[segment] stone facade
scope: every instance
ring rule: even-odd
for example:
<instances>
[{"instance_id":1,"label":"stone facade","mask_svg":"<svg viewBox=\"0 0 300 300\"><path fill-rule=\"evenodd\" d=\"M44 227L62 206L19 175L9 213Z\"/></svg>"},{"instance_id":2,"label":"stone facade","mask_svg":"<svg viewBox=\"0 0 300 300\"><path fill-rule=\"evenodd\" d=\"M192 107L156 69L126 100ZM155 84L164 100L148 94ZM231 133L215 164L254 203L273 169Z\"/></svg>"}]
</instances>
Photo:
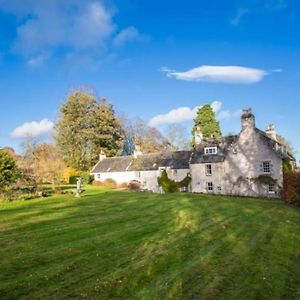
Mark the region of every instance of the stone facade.
<instances>
[{"instance_id":1,"label":"stone facade","mask_svg":"<svg viewBox=\"0 0 300 300\"><path fill-rule=\"evenodd\" d=\"M169 178L180 181L190 172L193 181L188 189L190 192L232 195L278 197L283 178L282 169L283 158L294 161L292 155L288 153L285 146L278 143L274 126L270 125L265 133L255 127L255 118L250 108L244 111L241 118L242 124L240 134L211 140L204 140L198 127L196 131L195 146L191 151L181 151L152 154L143 154L139 151L132 156L109 158L102 157L92 171L96 180L102 181L108 178L112 178L119 184L133 180L139 181L143 189L161 193L161 189L158 185L157 178L163 169L167 170Z\"/></svg>"}]
</instances>

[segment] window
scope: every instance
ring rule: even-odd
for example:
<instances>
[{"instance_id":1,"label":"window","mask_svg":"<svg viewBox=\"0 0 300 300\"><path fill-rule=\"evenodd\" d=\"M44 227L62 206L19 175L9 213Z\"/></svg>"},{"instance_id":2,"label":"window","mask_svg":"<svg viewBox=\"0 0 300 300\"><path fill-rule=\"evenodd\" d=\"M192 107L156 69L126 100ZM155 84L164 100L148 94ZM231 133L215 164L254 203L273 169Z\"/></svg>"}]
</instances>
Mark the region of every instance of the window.
<instances>
[{"instance_id":1,"label":"window","mask_svg":"<svg viewBox=\"0 0 300 300\"><path fill-rule=\"evenodd\" d=\"M274 194L275 192L275 185L273 184L269 184L268 186L268 190L269 194Z\"/></svg>"},{"instance_id":2,"label":"window","mask_svg":"<svg viewBox=\"0 0 300 300\"><path fill-rule=\"evenodd\" d=\"M212 192L213 190L213 183L211 182L207 182L207 190L208 192Z\"/></svg>"},{"instance_id":3,"label":"window","mask_svg":"<svg viewBox=\"0 0 300 300\"><path fill-rule=\"evenodd\" d=\"M176 175L177 175L177 169L175 169L174 171L173 169L173 174Z\"/></svg>"},{"instance_id":4,"label":"window","mask_svg":"<svg viewBox=\"0 0 300 300\"><path fill-rule=\"evenodd\" d=\"M266 161L264 162L263 163L263 173L266 174L270 174L271 173L271 169L270 162Z\"/></svg>"},{"instance_id":5,"label":"window","mask_svg":"<svg viewBox=\"0 0 300 300\"><path fill-rule=\"evenodd\" d=\"M100 174L98 172L97 177L97 179L100 179Z\"/></svg>"},{"instance_id":6,"label":"window","mask_svg":"<svg viewBox=\"0 0 300 300\"><path fill-rule=\"evenodd\" d=\"M212 174L212 165L211 164L207 164L206 167L206 174L207 176L211 176Z\"/></svg>"},{"instance_id":7,"label":"window","mask_svg":"<svg viewBox=\"0 0 300 300\"><path fill-rule=\"evenodd\" d=\"M189 187L185 186L181 188L181 191L184 192L188 192L188 188Z\"/></svg>"},{"instance_id":8,"label":"window","mask_svg":"<svg viewBox=\"0 0 300 300\"><path fill-rule=\"evenodd\" d=\"M217 154L217 147L207 147L205 148L204 149L204 154L207 155L213 154Z\"/></svg>"},{"instance_id":9,"label":"window","mask_svg":"<svg viewBox=\"0 0 300 300\"><path fill-rule=\"evenodd\" d=\"M217 189L220 193L222 190L221 186L218 186Z\"/></svg>"}]
</instances>

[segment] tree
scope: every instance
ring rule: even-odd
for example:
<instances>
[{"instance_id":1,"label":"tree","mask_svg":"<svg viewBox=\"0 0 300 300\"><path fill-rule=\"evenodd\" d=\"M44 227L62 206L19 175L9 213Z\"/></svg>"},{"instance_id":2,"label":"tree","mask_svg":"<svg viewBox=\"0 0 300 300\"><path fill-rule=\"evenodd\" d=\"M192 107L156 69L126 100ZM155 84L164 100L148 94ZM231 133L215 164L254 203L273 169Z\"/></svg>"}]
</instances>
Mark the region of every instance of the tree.
<instances>
[{"instance_id":1,"label":"tree","mask_svg":"<svg viewBox=\"0 0 300 300\"><path fill-rule=\"evenodd\" d=\"M172 146L172 150L176 151L181 150L186 150L190 148L191 142L192 141L187 138L189 136L187 132L186 128L179 124L172 124L168 126L167 131L167 139L171 142Z\"/></svg>"},{"instance_id":2,"label":"tree","mask_svg":"<svg viewBox=\"0 0 300 300\"><path fill-rule=\"evenodd\" d=\"M108 156L120 154L123 147L123 135L120 123L114 112L112 104L107 103L104 99L97 101L94 96L80 91L76 91L70 95L65 103L61 106L60 113L60 117L55 127L56 131L55 137L57 145L64 160L68 166L80 170L87 170L98 160L98 156L102 149Z\"/></svg>"},{"instance_id":3,"label":"tree","mask_svg":"<svg viewBox=\"0 0 300 300\"><path fill-rule=\"evenodd\" d=\"M278 142L285 146L288 152L292 155L294 155L294 150L291 144L292 143L290 143L282 136L278 134L276 136Z\"/></svg>"},{"instance_id":4,"label":"tree","mask_svg":"<svg viewBox=\"0 0 300 300\"><path fill-rule=\"evenodd\" d=\"M63 160L60 156L57 148L53 145L44 143L45 144L38 145L34 151L34 173L35 177L39 183L52 183L54 188L64 180L63 175L66 168L65 164Z\"/></svg>"},{"instance_id":5,"label":"tree","mask_svg":"<svg viewBox=\"0 0 300 300\"><path fill-rule=\"evenodd\" d=\"M162 133L155 128L148 126L143 120L139 119L128 119L123 117L122 121L122 125L125 131L124 144L123 154L128 155L132 154L136 145L139 145L143 153L151 153L164 151L170 148L171 145L168 139L163 136Z\"/></svg>"},{"instance_id":6,"label":"tree","mask_svg":"<svg viewBox=\"0 0 300 300\"><path fill-rule=\"evenodd\" d=\"M216 116L211 106L207 104L199 108L197 112L196 118L194 120L194 126L192 132L193 136L198 125L200 127L203 135L203 138L207 139L216 138L220 137L222 135L219 123L216 119ZM194 138L193 139L193 144L194 142Z\"/></svg>"},{"instance_id":7,"label":"tree","mask_svg":"<svg viewBox=\"0 0 300 300\"><path fill-rule=\"evenodd\" d=\"M27 137L23 139L22 144L23 152L21 156L17 158L17 164L23 175L28 178L34 179L34 167L35 161L34 156L34 152L38 144L38 142L36 138L32 136L27 136Z\"/></svg>"},{"instance_id":8,"label":"tree","mask_svg":"<svg viewBox=\"0 0 300 300\"><path fill-rule=\"evenodd\" d=\"M124 131L122 127L120 119L116 115L112 104L108 103L105 99L101 99L98 103L97 109L95 112L94 130L92 132L92 152L93 164L98 160L99 153L103 150L107 156L115 156L121 154L124 143Z\"/></svg>"},{"instance_id":9,"label":"tree","mask_svg":"<svg viewBox=\"0 0 300 300\"><path fill-rule=\"evenodd\" d=\"M0 191L5 192L10 185L15 182L19 178L20 174L20 173L16 165L15 161L10 155L5 152L7 151L0 150Z\"/></svg>"}]
</instances>

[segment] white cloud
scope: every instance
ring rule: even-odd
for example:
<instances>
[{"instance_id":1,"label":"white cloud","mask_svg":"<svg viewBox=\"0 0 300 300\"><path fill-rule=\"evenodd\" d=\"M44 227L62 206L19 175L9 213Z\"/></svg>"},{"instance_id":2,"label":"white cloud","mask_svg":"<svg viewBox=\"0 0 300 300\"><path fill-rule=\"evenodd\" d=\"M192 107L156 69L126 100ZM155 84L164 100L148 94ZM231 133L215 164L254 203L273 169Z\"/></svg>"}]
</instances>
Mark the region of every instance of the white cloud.
<instances>
[{"instance_id":1,"label":"white cloud","mask_svg":"<svg viewBox=\"0 0 300 300\"><path fill-rule=\"evenodd\" d=\"M242 17L246 15L249 11L248 9L242 8L238 8L235 15L230 21L230 23L234 26L238 26Z\"/></svg>"},{"instance_id":2,"label":"white cloud","mask_svg":"<svg viewBox=\"0 0 300 300\"><path fill-rule=\"evenodd\" d=\"M224 110L220 111L217 115L218 120L224 120L229 119L234 117L238 117L241 116L242 111L240 110L239 110L232 112L228 110Z\"/></svg>"},{"instance_id":3,"label":"white cloud","mask_svg":"<svg viewBox=\"0 0 300 300\"><path fill-rule=\"evenodd\" d=\"M261 81L264 77L271 73L264 70L258 69L239 66L217 66L204 65L182 72L178 72L174 70L171 70L165 67L161 68L161 72L166 72L168 77L175 78L179 80L202 82L212 82L231 83L235 83L246 84L255 83Z\"/></svg>"},{"instance_id":4,"label":"white cloud","mask_svg":"<svg viewBox=\"0 0 300 300\"><path fill-rule=\"evenodd\" d=\"M211 106L214 112L217 113L221 110L222 106L222 102L218 101L213 101L211 104Z\"/></svg>"},{"instance_id":5,"label":"white cloud","mask_svg":"<svg viewBox=\"0 0 300 300\"><path fill-rule=\"evenodd\" d=\"M15 138L36 137L51 132L54 126L53 122L52 122L47 119L44 119L39 122L35 121L31 122L27 122L20 126L16 128L11 132L11 137Z\"/></svg>"},{"instance_id":6,"label":"white cloud","mask_svg":"<svg viewBox=\"0 0 300 300\"><path fill-rule=\"evenodd\" d=\"M113 40L113 45L119 47L119 46L123 46L127 41L130 41L138 39L140 36L138 31L135 27L131 26L122 30L117 34Z\"/></svg>"},{"instance_id":7,"label":"white cloud","mask_svg":"<svg viewBox=\"0 0 300 300\"><path fill-rule=\"evenodd\" d=\"M112 14L100 1L85 1L81 3L75 1L73 7L67 1L62 1L54 0L40 3L32 4L31 10L24 10L23 15L28 19L17 28L17 37L14 48L18 53L30 55L39 53L50 48L63 47L70 47L74 49L85 49L91 47L97 47L102 46L106 38L113 33L115 26L112 21Z\"/></svg>"},{"instance_id":8,"label":"white cloud","mask_svg":"<svg viewBox=\"0 0 300 300\"><path fill-rule=\"evenodd\" d=\"M181 107L173 109L165 114L161 114L154 117L148 122L148 126L155 127L163 124L180 123L185 121L189 121L195 118L197 111L201 106L197 106L193 108L187 107ZM212 101L211 105L215 113L217 113L221 110L222 106L222 103L218 101Z\"/></svg>"},{"instance_id":9,"label":"white cloud","mask_svg":"<svg viewBox=\"0 0 300 300\"><path fill-rule=\"evenodd\" d=\"M39 56L32 57L28 59L27 64L30 68L34 68L41 67L44 63L46 59L47 58L43 55L37 55Z\"/></svg>"},{"instance_id":10,"label":"white cloud","mask_svg":"<svg viewBox=\"0 0 300 300\"><path fill-rule=\"evenodd\" d=\"M161 114L154 117L149 121L148 125L152 127L153 127L164 124L174 123L178 123L186 121L191 120L195 117L198 107L192 108L194 109L187 107L178 107L180 108L173 109L167 113L165 114Z\"/></svg>"}]
</instances>

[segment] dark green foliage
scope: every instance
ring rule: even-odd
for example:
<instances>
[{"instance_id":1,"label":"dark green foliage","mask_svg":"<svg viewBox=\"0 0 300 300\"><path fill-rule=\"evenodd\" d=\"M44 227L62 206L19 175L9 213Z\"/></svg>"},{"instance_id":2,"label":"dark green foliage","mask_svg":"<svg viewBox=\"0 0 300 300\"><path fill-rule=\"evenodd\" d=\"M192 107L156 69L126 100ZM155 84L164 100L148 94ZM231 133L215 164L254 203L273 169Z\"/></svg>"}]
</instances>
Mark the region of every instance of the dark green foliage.
<instances>
[{"instance_id":1,"label":"dark green foliage","mask_svg":"<svg viewBox=\"0 0 300 300\"><path fill-rule=\"evenodd\" d=\"M283 169L283 171L284 175L285 173L289 173L293 171L293 168L291 163L289 159L284 158L282 163Z\"/></svg>"},{"instance_id":2,"label":"dark green foliage","mask_svg":"<svg viewBox=\"0 0 300 300\"><path fill-rule=\"evenodd\" d=\"M77 178L79 178L79 176L82 180L82 184L91 184L93 182L94 176L92 175L88 172L78 172L78 175L72 176L69 177L69 184L76 184L77 182Z\"/></svg>"},{"instance_id":3,"label":"dark green foliage","mask_svg":"<svg viewBox=\"0 0 300 300\"><path fill-rule=\"evenodd\" d=\"M217 138L221 136L221 131L219 123L216 119L216 116L211 106L207 104L199 108L195 119L194 120L194 126L192 131L193 137L197 126L199 126L205 139ZM194 144L194 139L193 142Z\"/></svg>"},{"instance_id":4,"label":"dark green foliage","mask_svg":"<svg viewBox=\"0 0 300 300\"><path fill-rule=\"evenodd\" d=\"M72 167L78 170L88 170L98 159L99 154L102 150L109 156L120 154L123 146L123 131L120 122L116 116L112 106L103 99L98 101L91 95L81 92L74 92L61 107L61 113L60 118L56 126L56 141L64 160L68 166Z\"/></svg>"},{"instance_id":5,"label":"dark green foliage","mask_svg":"<svg viewBox=\"0 0 300 300\"><path fill-rule=\"evenodd\" d=\"M170 179L167 174L166 170L163 170L160 177L157 178L158 185L162 187L162 188L165 193L170 193L179 192L179 189L183 187L188 187L192 180L190 174L189 174L182 180L178 182Z\"/></svg>"},{"instance_id":6,"label":"dark green foliage","mask_svg":"<svg viewBox=\"0 0 300 300\"><path fill-rule=\"evenodd\" d=\"M16 165L15 161L6 151L0 150L0 192L5 192L10 185L15 182L20 177L20 173Z\"/></svg>"},{"instance_id":7,"label":"dark green foliage","mask_svg":"<svg viewBox=\"0 0 300 300\"><path fill-rule=\"evenodd\" d=\"M0 264L0 298L29 300L38 299L98 299L102 300L119 299L164 300L229 299L235 300L265 299L299 299L300 287L300 210L291 208L278 201L259 199L193 194L160 194L110 191L106 189L89 188L78 201L73 195L62 195L28 201L11 203L0 202L0 227L1 231Z\"/></svg>"}]
</instances>

